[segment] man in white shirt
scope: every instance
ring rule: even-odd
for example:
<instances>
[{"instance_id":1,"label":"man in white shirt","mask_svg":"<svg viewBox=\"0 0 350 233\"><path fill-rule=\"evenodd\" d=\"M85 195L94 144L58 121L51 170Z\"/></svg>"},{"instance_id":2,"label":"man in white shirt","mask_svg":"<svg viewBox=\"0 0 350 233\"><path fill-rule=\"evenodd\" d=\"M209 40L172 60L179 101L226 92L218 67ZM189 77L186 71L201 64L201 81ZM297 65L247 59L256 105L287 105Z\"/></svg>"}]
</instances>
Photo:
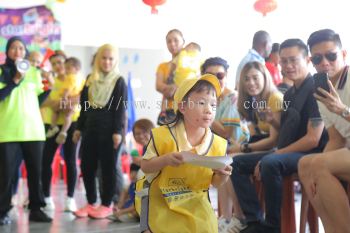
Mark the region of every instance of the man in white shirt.
<instances>
[{"instance_id":1,"label":"man in white shirt","mask_svg":"<svg viewBox=\"0 0 350 233\"><path fill-rule=\"evenodd\" d=\"M260 30L262 31L258 31L254 34L252 47L241 61L237 69L236 74L236 89L238 89L238 85L240 77L241 72L245 64L249 62L257 61L263 64L265 64L265 58L267 58L270 54L272 47L272 41L270 36L268 32L264 31Z\"/></svg>"},{"instance_id":2,"label":"man in white shirt","mask_svg":"<svg viewBox=\"0 0 350 233\"><path fill-rule=\"evenodd\" d=\"M302 182L310 200L316 210L322 221L326 232L350 232L350 210L348 197L343 187L338 179L350 181L350 117L350 74L348 71L349 68L345 62L347 52L343 50L339 35L332 30L328 29L322 29L311 34L308 40L308 44L312 55L311 60L317 72L326 72L329 76L328 84L330 88L330 93L323 89L318 89L323 96L314 94L317 99L321 115L329 135L329 140L325 148L324 153L307 156L300 160L299 165L299 176Z\"/></svg>"}]
</instances>

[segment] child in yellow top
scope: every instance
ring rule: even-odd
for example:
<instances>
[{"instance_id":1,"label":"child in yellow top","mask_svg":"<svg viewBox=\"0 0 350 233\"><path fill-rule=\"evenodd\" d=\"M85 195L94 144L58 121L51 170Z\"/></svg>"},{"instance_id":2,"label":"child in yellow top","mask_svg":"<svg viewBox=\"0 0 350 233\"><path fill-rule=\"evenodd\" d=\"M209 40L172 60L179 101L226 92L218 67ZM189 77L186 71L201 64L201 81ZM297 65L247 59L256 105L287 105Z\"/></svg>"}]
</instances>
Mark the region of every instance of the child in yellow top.
<instances>
[{"instance_id":1,"label":"child in yellow top","mask_svg":"<svg viewBox=\"0 0 350 233\"><path fill-rule=\"evenodd\" d=\"M189 164L184 161L184 151L190 151L201 156L225 156L227 144L226 140L212 133L210 127L215 117L215 110L217 99L221 92L221 88L218 80L215 75L207 74L199 78L191 78L184 80L177 90L174 97L175 104L174 109L177 114L177 120L172 124L159 127L152 130L152 136L140 165L147 179L150 184L148 194L148 204L147 209L149 230L144 232L153 232L172 233L176 232L187 233L199 232L204 233L218 233L218 227L216 217L208 197L208 190L211 185L217 187L226 182L232 170L232 166L225 166L220 169L213 169Z\"/></svg>"},{"instance_id":2,"label":"child in yellow top","mask_svg":"<svg viewBox=\"0 0 350 233\"><path fill-rule=\"evenodd\" d=\"M200 73L201 59L200 53L202 48L195 42L190 42L192 43L187 44L171 62L170 67L170 74L167 80L167 84L175 84L178 88L184 80L188 78L192 78L199 77ZM166 103L166 99L163 95L162 103L162 107L161 112L164 113L164 119L159 123L165 124L171 122L172 119L165 119L166 115L166 109L167 105Z\"/></svg>"},{"instance_id":3,"label":"child in yellow top","mask_svg":"<svg viewBox=\"0 0 350 233\"><path fill-rule=\"evenodd\" d=\"M71 57L66 60L65 63L66 76L63 85L58 89L53 89L49 96L53 100L60 100L60 109L57 111L53 111L51 122L51 126L46 135L48 139L49 138L54 136L59 130L57 124L58 118L60 114L64 114L64 122L60 132L56 138L56 144L64 144L67 136L67 132L72 122L72 116L74 113L74 108L77 106L71 106L71 103L68 103L68 98L70 97L79 95L84 85L84 78L79 74L81 67L81 63L77 58Z\"/></svg>"}]
</instances>

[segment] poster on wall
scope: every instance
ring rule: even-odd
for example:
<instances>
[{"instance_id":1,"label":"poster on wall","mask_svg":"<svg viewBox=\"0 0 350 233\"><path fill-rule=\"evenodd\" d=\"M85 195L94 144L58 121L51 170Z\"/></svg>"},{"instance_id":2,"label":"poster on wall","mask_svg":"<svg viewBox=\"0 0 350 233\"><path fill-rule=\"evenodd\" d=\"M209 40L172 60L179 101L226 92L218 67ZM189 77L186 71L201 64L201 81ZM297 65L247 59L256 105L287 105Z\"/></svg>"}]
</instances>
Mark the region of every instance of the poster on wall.
<instances>
[{"instance_id":1,"label":"poster on wall","mask_svg":"<svg viewBox=\"0 0 350 233\"><path fill-rule=\"evenodd\" d=\"M45 54L47 49L55 50L60 49L61 35L61 28L59 22L54 17L53 13L49 9L44 6L37 6L33 7L16 9L8 9L0 8L0 65L5 61L5 52L7 40L13 36L19 36L23 38L29 51L39 51L43 54Z\"/></svg>"}]
</instances>

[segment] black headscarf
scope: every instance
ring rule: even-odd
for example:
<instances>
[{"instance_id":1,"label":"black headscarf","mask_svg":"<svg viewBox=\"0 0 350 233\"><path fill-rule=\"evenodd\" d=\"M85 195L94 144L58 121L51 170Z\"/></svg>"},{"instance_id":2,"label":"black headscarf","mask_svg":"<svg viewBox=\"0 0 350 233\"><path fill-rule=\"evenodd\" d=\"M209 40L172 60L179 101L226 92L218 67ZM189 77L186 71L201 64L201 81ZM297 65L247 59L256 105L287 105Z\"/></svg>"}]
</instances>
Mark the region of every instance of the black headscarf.
<instances>
[{"instance_id":1,"label":"black headscarf","mask_svg":"<svg viewBox=\"0 0 350 233\"><path fill-rule=\"evenodd\" d=\"M15 61L11 59L8 55L9 50L11 46L15 41L19 41L20 42L24 45L25 49L25 58L29 55L28 51L22 38L17 36L14 36L9 39L6 46L6 58L5 62L2 66L3 76L5 80L5 82L12 80L15 75L17 71L16 64L15 66Z\"/></svg>"}]
</instances>

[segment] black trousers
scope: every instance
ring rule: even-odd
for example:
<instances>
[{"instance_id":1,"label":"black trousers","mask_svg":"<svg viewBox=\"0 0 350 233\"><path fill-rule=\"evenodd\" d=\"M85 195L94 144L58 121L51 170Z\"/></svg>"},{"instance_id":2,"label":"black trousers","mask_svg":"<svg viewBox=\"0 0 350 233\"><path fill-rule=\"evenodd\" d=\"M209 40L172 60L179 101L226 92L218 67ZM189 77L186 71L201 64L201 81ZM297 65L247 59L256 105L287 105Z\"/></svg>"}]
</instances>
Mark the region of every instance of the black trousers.
<instances>
[{"instance_id":1,"label":"black trousers","mask_svg":"<svg viewBox=\"0 0 350 233\"><path fill-rule=\"evenodd\" d=\"M111 203L116 191L116 149L113 148L112 133L104 130L99 131L95 131L86 130L83 134L82 145L81 168L84 184L86 191L87 200L89 204L94 204L97 199L96 174L99 164L101 169L102 183L102 188L103 192L101 195L101 204L105 206L110 206Z\"/></svg>"},{"instance_id":2,"label":"black trousers","mask_svg":"<svg viewBox=\"0 0 350 233\"><path fill-rule=\"evenodd\" d=\"M121 143L118 147L116 151L116 191L114 196L112 200L114 204L115 203L118 203L121 195L124 189L124 181L122 169L121 159L122 153L125 149L124 150L124 145ZM103 194L103 185L101 169L101 165L99 164L97 172L98 183L100 195L102 196Z\"/></svg>"},{"instance_id":3,"label":"black trousers","mask_svg":"<svg viewBox=\"0 0 350 233\"><path fill-rule=\"evenodd\" d=\"M76 122L72 122L72 123L67 133L67 138L65 143L63 146L64 158L67 169L67 197L73 197L77 178L76 153L76 145L72 141L72 136L76 127ZM59 145L55 141L56 137L58 133L55 136L47 139L44 146L42 165L42 180L44 196L49 198L50 192L52 173L52 169L51 167L55 153ZM46 132L50 125L45 125ZM60 129L63 126L59 126Z\"/></svg>"},{"instance_id":4,"label":"black trousers","mask_svg":"<svg viewBox=\"0 0 350 233\"><path fill-rule=\"evenodd\" d=\"M21 150L26 167L27 171L28 186L29 192L29 209L33 210L37 210L45 206L44 198L42 190L41 179L41 169L42 161L43 141L31 141L29 142L12 142L0 143L0 214L6 213L11 209L11 205L12 189L15 182L14 181L19 168L18 158L17 157L21 155L17 152Z\"/></svg>"}]
</instances>

